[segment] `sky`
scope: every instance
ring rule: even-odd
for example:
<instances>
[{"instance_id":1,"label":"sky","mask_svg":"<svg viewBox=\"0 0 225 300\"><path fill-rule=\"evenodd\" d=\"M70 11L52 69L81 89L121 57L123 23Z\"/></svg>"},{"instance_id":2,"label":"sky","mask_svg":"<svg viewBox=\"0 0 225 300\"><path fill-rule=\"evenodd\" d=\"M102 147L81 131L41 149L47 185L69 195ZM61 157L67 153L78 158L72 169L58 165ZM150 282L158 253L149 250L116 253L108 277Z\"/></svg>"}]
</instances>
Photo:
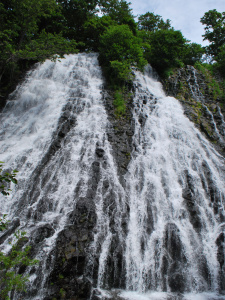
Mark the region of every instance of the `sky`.
<instances>
[{"instance_id":1,"label":"sky","mask_svg":"<svg viewBox=\"0 0 225 300\"><path fill-rule=\"evenodd\" d=\"M204 13L210 10L215 9L220 12L225 12L225 0L129 0L126 2L131 2L131 7L135 16L146 13L148 11L161 16L164 20L169 19L171 20L171 24L175 30L180 30L185 38L193 42L198 43L204 45L204 46L208 44L206 41L204 43L202 36L204 33L204 26L200 22L200 18L204 16Z\"/></svg>"}]
</instances>

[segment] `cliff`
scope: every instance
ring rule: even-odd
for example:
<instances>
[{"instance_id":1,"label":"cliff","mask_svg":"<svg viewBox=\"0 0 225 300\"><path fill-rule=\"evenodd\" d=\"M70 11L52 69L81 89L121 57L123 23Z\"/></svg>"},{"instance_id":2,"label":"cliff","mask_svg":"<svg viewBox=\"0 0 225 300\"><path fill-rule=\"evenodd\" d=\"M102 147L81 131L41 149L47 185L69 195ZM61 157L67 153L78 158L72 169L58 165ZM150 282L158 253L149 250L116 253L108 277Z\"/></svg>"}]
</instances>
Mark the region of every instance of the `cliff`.
<instances>
[{"instance_id":1,"label":"cliff","mask_svg":"<svg viewBox=\"0 0 225 300\"><path fill-rule=\"evenodd\" d=\"M222 78L214 78L206 68L202 67L202 71L196 69L192 66L188 66L176 70L170 75L168 79L164 81L164 87L167 94L176 97L183 105L185 114L207 138L208 140L214 144L216 149L223 155L225 155L225 123L224 119L225 111L225 95Z\"/></svg>"}]
</instances>

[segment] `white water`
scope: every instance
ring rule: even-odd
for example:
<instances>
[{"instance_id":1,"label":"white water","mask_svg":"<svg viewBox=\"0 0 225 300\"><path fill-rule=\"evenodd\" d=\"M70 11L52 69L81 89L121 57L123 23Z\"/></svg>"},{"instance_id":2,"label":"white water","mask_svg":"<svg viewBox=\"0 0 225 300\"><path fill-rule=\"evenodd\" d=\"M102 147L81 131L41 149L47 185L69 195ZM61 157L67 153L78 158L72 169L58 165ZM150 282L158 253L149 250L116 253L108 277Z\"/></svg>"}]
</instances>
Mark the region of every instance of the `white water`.
<instances>
[{"instance_id":1,"label":"white water","mask_svg":"<svg viewBox=\"0 0 225 300\"><path fill-rule=\"evenodd\" d=\"M184 291L190 291L199 292L207 290L218 291L218 284L219 264L217 260L217 247L214 241L224 229L219 216L214 213L207 191L208 185L204 189L202 181L206 179L202 164L208 164L220 205L219 211L224 217L224 195L225 191L224 178L224 160L213 148L184 115L182 107L176 99L165 96L160 85L152 79L137 72L136 77L136 92L134 113L135 123L135 130L134 141L136 148L126 176L129 206L130 210L129 231L126 241L126 285L128 289L144 292L149 289L158 291L171 290L168 281L170 276L177 272L183 276L185 283ZM199 221L201 225L197 232L193 226L182 195L182 191L187 185L186 174L190 175L193 182L192 191L195 196L195 204L199 213ZM170 256L176 249L171 249L166 236L166 231L168 236L175 233L181 247L181 252L176 259L178 265L170 274L169 269L173 269L174 259ZM209 270L211 289L198 268L203 255L206 259ZM148 116L143 128L138 121L140 115ZM143 99L148 99L147 103L143 105ZM163 266L165 258L168 266ZM151 101L150 94L155 95ZM149 222L153 224L149 230Z\"/></svg>"},{"instance_id":2,"label":"white water","mask_svg":"<svg viewBox=\"0 0 225 300\"><path fill-rule=\"evenodd\" d=\"M188 76L190 77L188 79L188 84L191 92L194 99L196 99L196 100L201 102L204 103L204 97L201 91L200 92L200 87L199 87L197 78L196 74L196 70L193 66L189 66L189 69L191 73L192 74ZM190 82L191 76L191 75L194 80L194 82Z\"/></svg>"},{"instance_id":3,"label":"white water","mask_svg":"<svg viewBox=\"0 0 225 300\"><path fill-rule=\"evenodd\" d=\"M22 86L18 88L16 101L10 101L3 112L1 118L2 125L1 136L1 159L4 163L5 168L18 169L19 190L25 190L26 181L41 161L48 150L55 135L59 119L66 107L70 106L70 114L65 117L80 124L70 132L62 144L64 154L60 156L62 149L60 148L58 152L47 167L51 169L51 178L48 178L48 182L55 187L54 193L50 193L49 197L54 198L54 207L53 211L59 212L65 205L81 175L86 173L85 165L90 165L89 157L91 157L95 148L96 142L104 140L105 130L107 122L107 117L101 102L101 90L102 84L101 71L98 64L96 55L79 55L75 56L71 55L61 61L54 62L48 61L38 66L36 70L30 73L27 80ZM12 204L3 197L1 205L8 214L12 210L12 218L15 207L15 199L12 200L14 204L9 210L7 204ZM80 156L83 149L85 149L85 153L83 153L83 164L80 163ZM34 206L38 205L38 201L33 205ZM41 187L41 193L45 193Z\"/></svg>"},{"instance_id":4,"label":"white water","mask_svg":"<svg viewBox=\"0 0 225 300\"><path fill-rule=\"evenodd\" d=\"M78 182L82 182L79 194L79 198L86 195L91 167L95 159L96 144L100 145L106 152L105 159L107 163L103 171L101 185L104 179L104 173L116 173L109 145L106 139L107 116L102 101L101 91L103 82L100 68L98 62L97 55L93 54L86 55L81 54L68 56L60 62L47 61L43 64L38 66L36 70L30 73L25 83L18 89L15 103L9 102L1 117L3 128L1 132L1 159L4 163L4 168L18 169L18 185L7 200L2 196L0 202L2 208L1 213L6 213L10 219L19 216L23 228L27 233L32 235L34 229L41 225L51 224L56 233L50 238L46 239L44 244L37 257L42 263L43 274L42 285L36 299L42 299L44 292L44 285L48 272L45 268L46 258L53 248L58 234L68 222L68 214L73 211L77 199L75 190ZM49 151L51 144L56 140L63 122L58 124L60 116L67 120L72 120L74 124L64 138L60 140L61 145L56 150L53 157L50 150L50 158L46 161L45 157ZM96 195L96 205L98 209L98 214L101 214L101 192ZM119 184L117 178L115 181L115 175L109 184ZM33 281L37 278L33 274L29 280ZM62 114L69 106L69 113ZM106 227L103 231L108 235ZM41 171L37 168L41 164Z\"/></svg>"},{"instance_id":5,"label":"white water","mask_svg":"<svg viewBox=\"0 0 225 300\"><path fill-rule=\"evenodd\" d=\"M225 197L224 174L224 160L186 117L180 104L176 99L165 96L159 83L147 75L136 72L134 108L135 132L133 139L134 149L125 179L126 187L121 187L110 144L107 139L108 121L101 94L103 82L100 68L95 54L70 55L61 62L47 61L30 73L26 81L16 92L17 101L9 102L1 117L2 128L0 132L0 160L5 162L5 168L18 169L18 185L7 201L3 196L0 200L2 211L11 217L20 216L21 226L31 235L37 227L49 223L56 232L45 241L37 256L42 263L42 285L37 295L31 299L43 299L45 293L44 284L49 272L46 266L46 258L53 248L58 234L68 222L68 216L74 209L78 197L86 197L90 183L91 166L96 160L96 145L104 150L104 161L99 164L100 175L94 198L97 218L94 239L90 247L90 255L87 267L89 275L93 276L94 286L100 290L106 289L110 299L110 290L114 288L126 289L118 294L124 299L169 299L174 291L182 292L185 300L200 299L223 299L218 294L220 283L220 265L217 259L218 248L216 242L225 227L224 201ZM58 139L59 133L68 120L72 124L69 131ZM185 200L183 195L185 190L190 190L191 200ZM96 258L98 262L97 273L93 271ZM36 277L33 275L29 278L34 285ZM80 185L78 196L75 188Z\"/></svg>"}]
</instances>

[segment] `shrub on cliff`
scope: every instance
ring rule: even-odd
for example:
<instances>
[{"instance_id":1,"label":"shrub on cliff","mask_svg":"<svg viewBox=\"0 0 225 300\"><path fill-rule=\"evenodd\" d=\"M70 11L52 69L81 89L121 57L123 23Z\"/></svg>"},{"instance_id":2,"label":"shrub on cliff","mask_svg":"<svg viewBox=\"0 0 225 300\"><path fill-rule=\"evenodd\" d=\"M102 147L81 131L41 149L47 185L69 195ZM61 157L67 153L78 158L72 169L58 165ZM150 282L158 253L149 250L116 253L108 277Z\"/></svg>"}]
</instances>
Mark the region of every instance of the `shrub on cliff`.
<instances>
[{"instance_id":1,"label":"shrub on cliff","mask_svg":"<svg viewBox=\"0 0 225 300\"><path fill-rule=\"evenodd\" d=\"M149 37L149 43L151 48L149 52L147 57L148 61L157 71L160 75L164 75L165 71L169 69L181 66L185 49L185 47L187 40L183 36L181 32L173 29L169 29L167 30L159 30L150 34Z\"/></svg>"},{"instance_id":2,"label":"shrub on cliff","mask_svg":"<svg viewBox=\"0 0 225 300\"><path fill-rule=\"evenodd\" d=\"M100 54L99 59L105 71L106 76L110 82L117 85L121 85L128 81L132 79L132 75L131 66L135 66L140 69L143 69L144 65L148 62L144 59L143 50L141 46L141 40L133 34L131 30L128 25L117 25L115 26L110 26L100 37L100 47L99 45Z\"/></svg>"}]
</instances>

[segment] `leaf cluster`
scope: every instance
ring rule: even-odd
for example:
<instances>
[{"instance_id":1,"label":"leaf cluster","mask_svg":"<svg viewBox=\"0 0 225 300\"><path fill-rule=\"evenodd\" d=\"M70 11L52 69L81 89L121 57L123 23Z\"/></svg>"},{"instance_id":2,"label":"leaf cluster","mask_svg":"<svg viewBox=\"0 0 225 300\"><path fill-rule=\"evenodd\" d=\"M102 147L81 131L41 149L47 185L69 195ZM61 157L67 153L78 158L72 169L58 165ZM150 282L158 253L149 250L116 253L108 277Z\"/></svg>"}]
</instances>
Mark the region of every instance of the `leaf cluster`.
<instances>
[{"instance_id":1,"label":"leaf cluster","mask_svg":"<svg viewBox=\"0 0 225 300\"><path fill-rule=\"evenodd\" d=\"M131 66L136 66L141 69L142 69L147 62L144 57L143 52L141 46L141 40L133 34L131 30L128 25L118 25L114 26L110 26L100 37L100 45L99 49L100 54L99 58L100 62L105 68L106 76L116 84L121 85L128 81L132 79Z\"/></svg>"},{"instance_id":2,"label":"leaf cluster","mask_svg":"<svg viewBox=\"0 0 225 300\"><path fill-rule=\"evenodd\" d=\"M26 243L25 233L18 230L14 234L14 241L9 243L11 247L10 253L6 254L0 251L0 295L1 299L9 300L8 293L14 289L20 291L24 291L28 280L28 276L24 276L24 274L20 274L19 270L23 267L35 265L38 261L29 257L29 254L31 249L30 245L23 248L24 241ZM3 172L3 164L4 163L0 162L0 192L5 196L9 195L10 190L7 185L7 184L12 182L17 185L16 175L18 171L14 170L11 172ZM9 222L5 213L4 215L0 217L0 232L7 230Z\"/></svg>"},{"instance_id":3,"label":"leaf cluster","mask_svg":"<svg viewBox=\"0 0 225 300\"><path fill-rule=\"evenodd\" d=\"M29 254L31 247L27 246L23 249L21 249L20 244L25 238L25 232L18 231L14 234L16 239L13 244L9 254L5 254L2 252L0 252L0 275L1 273L0 284L1 288L0 295L3 299L10 299L7 294L14 289L21 291L25 291L27 280L28 282L28 277L18 273L19 268L27 266L31 266L37 264L38 262L37 260L29 258Z\"/></svg>"},{"instance_id":4,"label":"leaf cluster","mask_svg":"<svg viewBox=\"0 0 225 300\"><path fill-rule=\"evenodd\" d=\"M204 14L204 15L201 19L201 23L206 26L203 28L205 29L204 40L208 40L210 43L210 45L206 47L207 53L213 56L217 56L220 51L220 47L222 47L225 43L225 12L220 13L215 9L211 10L210 10Z\"/></svg>"},{"instance_id":5,"label":"leaf cluster","mask_svg":"<svg viewBox=\"0 0 225 300\"><path fill-rule=\"evenodd\" d=\"M18 172L17 170L13 170L10 174L10 172L3 172L3 162L0 162L0 193L4 195L5 196L9 195L10 190L11 191L8 187L11 182L15 184L17 184L17 181L16 176Z\"/></svg>"},{"instance_id":6,"label":"leaf cluster","mask_svg":"<svg viewBox=\"0 0 225 300\"><path fill-rule=\"evenodd\" d=\"M206 26L205 27L205 34L203 35L204 39L209 41L209 46L206 47L206 53L210 56L211 56L213 61L216 62L214 68L215 69L220 72L220 73L224 78L225 76L225 12L219 12L215 9L207 11L201 19L201 23Z\"/></svg>"},{"instance_id":7,"label":"leaf cluster","mask_svg":"<svg viewBox=\"0 0 225 300\"><path fill-rule=\"evenodd\" d=\"M158 30L162 30L171 29L171 22L168 18L165 22L160 15L155 15L155 14L151 12L148 12L144 14L139 16L138 19L138 29L141 30L147 31L154 32Z\"/></svg>"},{"instance_id":8,"label":"leaf cluster","mask_svg":"<svg viewBox=\"0 0 225 300\"><path fill-rule=\"evenodd\" d=\"M29 66L33 62L42 61L47 58L61 57L67 53L76 53L78 49L84 51L96 51L100 53L100 60L108 81L114 82L117 86L122 85L132 80L131 65L142 70L144 64L149 63L153 65L161 75L168 69L178 66L182 62L191 64L200 59L202 52L200 45L189 44L180 33L172 28L170 20L164 21L161 16L148 12L138 17L138 22L136 22L129 2L122 0L22 0L0 0L1 25L0 36L0 82L4 86L13 81L13 74L19 74L21 66Z\"/></svg>"},{"instance_id":9,"label":"leaf cluster","mask_svg":"<svg viewBox=\"0 0 225 300\"><path fill-rule=\"evenodd\" d=\"M35 63L58 55L62 58L65 53L77 53L76 47L77 45L75 41L66 39L63 35L64 26L63 23L64 17L61 12L62 9L58 2L54 0L8 0L10 1L0 0L0 12L1 16L0 21L0 95L6 89L13 85L15 78L18 78L23 70L30 66L30 62Z\"/></svg>"}]
</instances>

